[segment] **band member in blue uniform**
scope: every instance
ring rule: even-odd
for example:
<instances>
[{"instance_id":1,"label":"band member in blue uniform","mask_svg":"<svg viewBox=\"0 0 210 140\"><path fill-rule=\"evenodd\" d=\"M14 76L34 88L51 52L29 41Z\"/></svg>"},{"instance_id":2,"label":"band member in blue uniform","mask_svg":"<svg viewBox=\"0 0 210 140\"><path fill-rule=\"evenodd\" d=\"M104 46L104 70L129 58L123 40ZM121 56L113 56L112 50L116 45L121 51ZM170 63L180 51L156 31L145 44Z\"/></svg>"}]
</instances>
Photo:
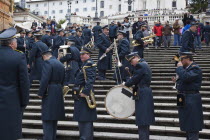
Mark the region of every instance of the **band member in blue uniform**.
<instances>
[{"instance_id":1,"label":"band member in blue uniform","mask_svg":"<svg viewBox=\"0 0 210 140\"><path fill-rule=\"evenodd\" d=\"M64 120L65 118L64 102L63 93L63 86L65 74L65 70L63 64L60 62L53 56L51 51L46 51L42 53L42 55L44 62L43 66L42 75L40 82L40 86L39 90L38 97L42 99L42 118L41 116L43 123L43 131L44 133L43 140L56 140L57 122L59 120Z\"/></svg>"},{"instance_id":2,"label":"band member in blue uniform","mask_svg":"<svg viewBox=\"0 0 210 140\"><path fill-rule=\"evenodd\" d=\"M26 51L26 40L25 36L26 34L25 30L21 30L23 31L20 31L20 36L21 37L17 38L17 50L22 51L24 54Z\"/></svg>"},{"instance_id":3,"label":"band member in blue uniform","mask_svg":"<svg viewBox=\"0 0 210 140\"><path fill-rule=\"evenodd\" d=\"M94 36L94 42L96 46L96 42L97 42L100 33L101 34L102 33L102 27L100 26L100 22L97 22L97 25L93 27L92 31ZM97 47L95 46L95 47Z\"/></svg>"},{"instance_id":4,"label":"band member in blue uniform","mask_svg":"<svg viewBox=\"0 0 210 140\"><path fill-rule=\"evenodd\" d=\"M42 37L41 41L46 44L49 48L52 47L52 39L50 35L51 30L45 30L46 34L42 36Z\"/></svg>"},{"instance_id":5,"label":"band member in blue uniform","mask_svg":"<svg viewBox=\"0 0 210 140\"><path fill-rule=\"evenodd\" d=\"M80 53L78 49L78 48L75 47L75 38L72 37L66 40L67 44L70 47L67 50L67 54L65 56L60 58L60 60L63 64L65 62L67 63L66 68L64 85L74 84L75 83L75 79L78 72L79 72L80 66L80 61L81 63L80 57Z\"/></svg>"},{"instance_id":6,"label":"band member in blue uniform","mask_svg":"<svg viewBox=\"0 0 210 140\"><path fill-rule=\"evenodd\" d=\"M143 31L146 30L146 25L141 25L143 26L139 26L139 29L134 36L134 40L136 40L139 45L134 47L133 52L138 52L138 55L142 58L143 58L144 46L147 45L147 44L143 42L142 38L144 38Z\"/></svg>"},{"instance_id":7,"label":"band member in blue uniform","mask_svg":"<svg viewBox=\"0 0 210 140\"><path fill-rule=\"evenodd\" d=\"M5 140L16 140L21 138L22 134L22 118L23 112L27 105L29 101L29 87L30 87L26 61L25 54L21 53L12 49L17 49L17 41L14 37L16 33L17 32L15 28L10 28L6 30L5 30L1 33L0 34L0 70L0 113L1 111L0 120L0 139Z\"/></svg>"},{"instance_id":8,"label":"band member in blue uniform","mask_svg":"<svg viewBox=\"0 0 210 140\"><path fill-rule=\"evenodd\" d=\"M77 28L76 31L75 41L75 45L80 51L81 49L84 44L84 39L82 35L82 31L81 28Z\"/></svg>"},{"instance_id":9,"label":"band member in blue uniform","mask_svg":"<svg viewBox=\"0 0 210 140\"><path fill-rule=\"evenodd\" d=\"M88 27L90 26L86 25L85 26L83 30L84 44L86 44L91 41L92 35L91 31Z\"/></svg>"},{"instance_id":10,"label":"band member in blue uniform","mask_svg":"<svg viewBox=\"0 0 210 140\"><path fill-rule=\"evenodd\" d=\"M126 37L126 32L121 30L119 31L118 32L118 37L117 35L118 43L118 47L117 45L119 59L121 64L123 65L120 67L117 65L119 64L116 59L115 57L116 67L116 68L114 76L114 79L116 79L116 83L119 84L120 84L124 81L125 82L128 78L129 80L129 74L125 69L125 67L129 67L130 65L128 61L126 60L125 56L129 54L130 52L130 44Z\"/></svg>"},{"instance_id":11,"label":"band member in blue uniform","mask_svg":"<svg viewBox=\"0 0 210 140\"><path fill-rule=\"evenodd\" d=\"M58 55L58 51L59 47L65 44L64 34L64 30L63 29L59 29L61 30L58 30L58 36L54 39L53 43L52 52L53 50L53 54L57 59Z\"/></svg>"},{"instance_id":12,"label":"band member in blue uniform","mask_svg":"<svg viewBox=\"0 0 210 140\"><path fill-rule=\"evenodd\" d=\"M109 35L111 42L115 41L113 40L117 38L117 25L115 25L114 21L112 21L110 26L109 29Z\"/></svg>"},{"instance_id":13,"label":"band member in blue uniform","mask_svg":"<svg viewBox=\"0 0 210 140\"><path fill-rule=\"evenodd\" d=\"M90 97L90 94L93 90L93 85L95 81L96 75L96 65L92 60L90 57L90 56L92 52L86 48L85 47L81 50L80 55L81 60L83 63L81 71L78 73L75 84L75 88L72 90L75 91L74 89L77 89L79 97L73 96L75 97L74 108L74 114L73 119L74 121L78 121L80 136L80 140L93 140L93 121L96 121L97 117L96 108L91 108L89 107L86 99L84 98L88 96Z\"/></svg>"},{"instance_id":14,"label":"band member in blue uniform","mask_svg":"<svg viewBox=\"0 0 210 140\"><path fill-rule=\"evenodd\" d=\"M108 25L107 25L102 28L103 29L102 34L101 33L97 42L97 46L99 49L99 55L98 59L99 58L106 52L109 52L105 55L107 56L102 59L103 60L98 60L98 66L97 64L98 72L99 76L98 77L99 80L105 80L106 78L106 70L111 70L112 68L112 50L111 52L109 48L111 44L108 34L109 36L109 30Z\"/></svg>"},{"instance_id":15,"label":"band member in blue uniform","mask_svg":"<svg viewBox=\"0 0 210 140\"><path fill-rule=\"evenodd\" d=\"M42 35L40 34L34 34L35 38L35 43L33 43L32 49L30 53L29 63L30 69L31 67L30 77L30 81L32 84L33 80L40 80L41 78L42 69L43 65L42 54L41 56L42 52L43 52L48 50L48 46L44 43L41 40Z\"/></svg>"},{"instance_id":16,"label":"band member in blue uniform","mask_svg":"<svg viewBox=\"0 0 210 140\"><path fill-rule=\"evenodd\" d=\"M189 30L188 28L188 30L184 32L182 39L182 45L180 49L180 52L195 52L194 44L195 38L195 33L197 29L197 24L194 22L193 22L189 25L191 25L190 28Z\"/></svg>"},{"instance_id":17,"label":"band member in blue uniform","mask_svg":"<svg viewBox=\"0 0 210 140\"><path fill-rule=\"evenodd\" d=\"M177 65L176 74L178 75L177 86L178 93L177 98L177 102L179 115L179 119L180 127L181 131L185 131L187 135L187 140L198 140L199 138L199 131L203 131L202 130L204 126L203 117L203 113L201 95L199 92L200 88L201 90L202 78L202 71L198 65L194 62L193 61L193 53L187 52L183 52L179 54L181 55L180 59L181 60Z\"/></svg>"},{"instance_id":18,"label":"band member in blue uniform","mask_svg":"<svg viewBox=\"0 0 210 140\"><path fill-rule=\"evenodd\" d=\"M139 140L149 140L149 129L150 125L154 124L155 120L154 113L154 103L153 99L152 90L150 87L152 74L151 70L149 66L145 60L139 57L137 53L134 52L126 56L126 58L135 68L134 74L133 75L130 80L123 84L126 85L124 86L130 87L133 85L135 85L135 87L133 91L133 97L135 101L135 108L136 124L138 127L139 136Z\"/></svg>"}]
</instances>

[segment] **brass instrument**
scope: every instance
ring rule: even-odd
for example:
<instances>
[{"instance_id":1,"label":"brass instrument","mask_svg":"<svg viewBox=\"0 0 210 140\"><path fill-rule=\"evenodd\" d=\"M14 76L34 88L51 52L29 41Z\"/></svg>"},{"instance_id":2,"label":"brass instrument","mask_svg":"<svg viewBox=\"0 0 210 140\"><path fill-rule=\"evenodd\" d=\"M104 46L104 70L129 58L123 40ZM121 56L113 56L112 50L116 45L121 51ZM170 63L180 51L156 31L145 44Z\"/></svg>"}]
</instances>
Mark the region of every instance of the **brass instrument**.
<instances>
[{"instance_id":1,"label":"brass instrument","mask_svg":"<svg viewBox=\"0 0 210 140\"><path fill-rule=\"evenodd\" d=\"M118 39L115 39L113 43L112 43L108 49L109 49L109 51L104 53L99 59L100 60L102 60L105 56L106 58L106 54L111 51L114 47L115 43L118 42Z\"/></svg>"},{"instance_id":2,"label":"brass instrument","mask_svg":"<svg viewBox=\"0 0 210 140\"><path fill-rule=\"evenodd\" d=\"M92 40L88 42L85 46L86 47L90 49L94 46L94 42L92 37L91 39Z\"/></svg>"},{"instance_id":3,"label":"brass instrument","mask_svg":"<svg viewBox=\"0 0 210 140\"><path fill-rule=\"evenodd\" d=\"M71 91L69 87L70 86L64 86L63 89L63 96L65 100L65 96Z\"/></svg>"},{"instance_id":4,"label":"brass instrument","mask_svg":"<svg viewBox=\"0 0 210 140\"><path fill-rule=\"evenodd\" d=\"M115 38L113 44L114 42L114 48L116 56L117 61L117 65L118 67L122 67L122 63L120 61L118 53L118 50Z\"/></svg>"},{"instance_id":5,"label":"brass instrument","mask_svg":"<svg viewBox=\"0 0 210 140\"><path fill-rule=\"evenodd\" d=\"M154 42L152 38L156 36L157 35L151 35L143 38L141 38L142 40L143 41L149 44L152 44ZM142 44L139 44L137 40L133 40L132 42L132 46L135 47L140 45Z\"/></svg>"},{"instance_id":6,"label":"brass instrument","mask_svg":"<svg viewBox=\"0 0 210 140\"><path fill-rule=\"evenodd\" d=\"M89 108L92 109L96 108L96 103L95 96L92 90L91 91L89 96L85 96L85 98L87 102ZM90 68L88 67L96 66L96 64L91 65L93 66L85 66L82 68L84 75L85 81L87 81L87 77L85 69ZM80 93L82 92L83 88L81 88Z\"/></svg>"},{"instance_id":7,"label":"brass instrument","mask_svg":"<svg viewBox=\"0 0 210 140\"><path fill-rule=\"evenodd\" d=\"M58 49L58 60L61 60L59 59L67 54L67 49L70 47L67 45L63 45L59 47L61 48ZM67 66L67 62L64 62L65 69ZM62 52L59 51L63 50L62 51Z\"/></svg>"}]
</instances>

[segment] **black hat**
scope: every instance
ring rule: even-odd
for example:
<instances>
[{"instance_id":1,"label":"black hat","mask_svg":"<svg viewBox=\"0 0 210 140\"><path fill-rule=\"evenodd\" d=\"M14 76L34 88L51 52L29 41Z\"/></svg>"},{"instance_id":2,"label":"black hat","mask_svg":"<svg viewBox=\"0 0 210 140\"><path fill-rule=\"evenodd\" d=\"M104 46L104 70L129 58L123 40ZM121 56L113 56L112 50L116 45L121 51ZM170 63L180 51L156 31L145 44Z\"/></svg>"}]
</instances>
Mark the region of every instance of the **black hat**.
<instances>
[{"instance_id":1,"label":"black hat","mask_svg":"<svg viewBox=\"0 0 210 140\"><path fill-rule=\"evenodd\" d=\"M52 50L50 49L45 51L44 50L41 54L41 55L45 55L45 54L49 53L53 54Z\"/></svg>"},{"instance_id":2,"label":"black hat","mask_svg":"<svg viewBox=\"0 0 210 140\"><path fill-rule=\"evenodd\" d=\"M110 26L106 25L102 27L102 29L106 29L104 28L109 29L109 27Z\"/></svg>"},{"instance_id":3,"label":"black hat","mask_svg":"<svg viewBox=\"0 0 210 140\"><path fill-rule=\"evenodd\" d=\"M81 28L77 28L76 31L76 32L80 31L78 32L82 32L82 29Z\"/></svg>"},{"instance_id":4,"label":"black hat","mask_svg":"<svg viewBox=\"0 0 210 140\"><path fill-rule=\"evenodd\" d=\"M122 30L120 30L119 29L118 34L120 33L124 35L126 35L126 32Z\"/></svg>"},{"instance_id":5,"label":"black hat","mask_svg":"<svg viewBox=\"0 0 210 140\"><path fill-rule=\"evenodd\" d=\"M50 31L52 30L49 29L45 30L45 32L52 32Z\"/></svg>"},{"instance_id":6,"label":"black hat","mask_svg":"<svg viewBox=\"0 0 210 140\"><path fill-rule=\"evenodd\" d=\"M11 28L5 30L1 33L0 34L0 40L8 40L14 38L15 38L15 37L17 30L15 28L11 27Z\"/></svg>"},{"instance_id":7,"label":"black hat","mask_svg":"<svg viewBox=\"0 0 210 140\"><path fill-rule=\"evenodd\" d=\"M92 53L88 48L84 47L83 46L80 52L80 54L92 54Z\"/></svg>"},{"instance_id":8,"label":"black hat","mask_svg":"<svg viewBox=\"0 0 210 140\"><path fill-rule=\"evenodd\" d=\"M138 56L138 52L134 52L130 53L130 54L125 56L125 58L128 59L126 60L130 62L135 56Z\"/></svg>"},{"instance_id":9,"label":"black hat","mask_svg":"<svg viewBox=\"0 0 210 140\"><path fill-rule=\"evenodd\" d=\"M209 22L206 22L206 24L209 24Z\"/></svg>"}]
</instances>

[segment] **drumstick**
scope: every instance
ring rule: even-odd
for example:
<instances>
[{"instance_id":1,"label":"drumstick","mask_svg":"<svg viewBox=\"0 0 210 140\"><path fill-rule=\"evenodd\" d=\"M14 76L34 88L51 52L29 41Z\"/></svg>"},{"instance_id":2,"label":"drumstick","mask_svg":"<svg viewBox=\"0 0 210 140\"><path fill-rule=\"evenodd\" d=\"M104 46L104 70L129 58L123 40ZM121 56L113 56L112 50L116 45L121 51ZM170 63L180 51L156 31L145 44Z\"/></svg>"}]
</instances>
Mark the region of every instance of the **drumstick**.
<instances>
[{"instance_id":1,"label":"drumstick","mask_svg":"<svg viewBox=\"0 0 210 140\"><path fill-rule=\"evenodd\" d=\"M125 67L125 69L128 73L131 79L132 76L130 72L128 67Z\"/></svg>"}]
</instances>

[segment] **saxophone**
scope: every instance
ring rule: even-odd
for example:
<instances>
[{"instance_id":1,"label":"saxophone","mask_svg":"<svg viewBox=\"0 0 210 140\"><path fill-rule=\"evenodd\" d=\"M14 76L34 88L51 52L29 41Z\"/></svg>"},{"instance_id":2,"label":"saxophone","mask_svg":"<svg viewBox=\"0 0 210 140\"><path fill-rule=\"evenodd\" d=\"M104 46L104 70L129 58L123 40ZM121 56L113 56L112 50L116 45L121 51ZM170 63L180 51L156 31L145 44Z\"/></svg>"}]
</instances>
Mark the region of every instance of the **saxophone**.
<instances>
[{"instance_id":1,"label":"saxophone","mask_svg":"<svg viewBox=\"0 0 210 140\"><path fill-rule=\"evenodd\" d=\"M89 96L85 96L85 98L87 102L89 108L92 109L96 108L96 103L95 96L92 90L91 91ZM85 66L82 68L84 75L85 81L87 81L87 77L85 69L90 68L88 67L96 66L96 64L91 65L93 66ZM81 88L80 93L81 93L84 88L85 87Z\"/></svg>"}]
</instances>

